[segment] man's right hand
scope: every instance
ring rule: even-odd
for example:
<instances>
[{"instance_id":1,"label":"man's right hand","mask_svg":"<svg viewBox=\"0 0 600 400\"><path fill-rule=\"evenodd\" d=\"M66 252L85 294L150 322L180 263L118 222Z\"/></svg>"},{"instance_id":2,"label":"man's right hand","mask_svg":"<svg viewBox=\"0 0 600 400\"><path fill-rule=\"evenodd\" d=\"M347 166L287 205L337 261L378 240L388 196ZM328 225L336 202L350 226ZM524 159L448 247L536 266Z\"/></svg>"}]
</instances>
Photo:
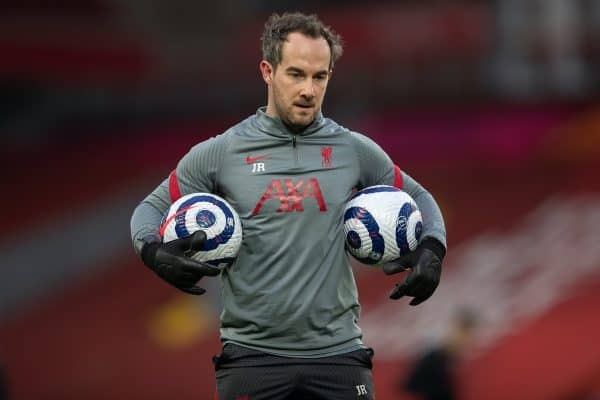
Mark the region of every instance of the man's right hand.
<instances>
[{"instance_id":1,"label":"man's right hand","mask_svg":"<svg viewBox=\"0 0 600 400\"><path fill-rule=\"evenodd\" d=\"M195 285L203 276L215 276L220 274L221 270L218 268L202 262L196 261L185 255L189 252L199 251L206 238L206 234L202 231L198 231L188 237L179 239L166 243L162 243L156 240L146 241L141 250L141 257L144 264L154 271L157 275L170 284L179 289L189 294L198 295L205 294L206 290Z\"/></svg>"}]
</instances>

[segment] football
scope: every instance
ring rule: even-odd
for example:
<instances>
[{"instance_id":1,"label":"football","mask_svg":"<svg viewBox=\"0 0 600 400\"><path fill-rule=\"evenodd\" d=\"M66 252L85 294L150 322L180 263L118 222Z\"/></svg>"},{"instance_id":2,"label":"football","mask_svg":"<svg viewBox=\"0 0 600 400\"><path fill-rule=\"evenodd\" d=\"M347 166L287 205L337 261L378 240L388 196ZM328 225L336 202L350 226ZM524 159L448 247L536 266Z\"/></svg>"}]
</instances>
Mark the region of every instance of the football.
<instances>
[{"instance_id":1,"label":"football","mask_svg":"<svg viewBox=\"0 0 600 400\"><path fill-rule=\"evenodd\" d=\"M220 268L225 268L233 264L239 252L242 241L242 228L239 215L227 201L216 195L208 193L193 193L182 197L174 202L163 217L160 229L160 233L163 242L167 242L188 236L199 230L203 230L206 234L207 238L201 250L189 256L193 259L210 264Z\"/></svg>"},{"instance_id":2,"label":"football","mask_svg":"<svg viewBox=\"0 0 600 400\"><path fill-rule=\"evenodd\" d=\"M347 252L363 264L372 265L381 265L394 260L416 249L422 233L422 216L415 202L410 195L400 189L385 185L378 185L362 189L353 195L346 206L343 217L344 227L345 245Z\"/></svg>"}]
</instances>

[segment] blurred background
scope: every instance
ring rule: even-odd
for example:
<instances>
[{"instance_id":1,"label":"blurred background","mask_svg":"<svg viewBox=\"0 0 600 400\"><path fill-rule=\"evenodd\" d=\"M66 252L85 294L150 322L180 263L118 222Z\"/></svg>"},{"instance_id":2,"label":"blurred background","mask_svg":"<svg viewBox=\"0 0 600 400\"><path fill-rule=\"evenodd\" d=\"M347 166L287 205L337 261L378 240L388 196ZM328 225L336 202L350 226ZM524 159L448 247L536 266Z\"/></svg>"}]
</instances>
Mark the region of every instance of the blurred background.
<instances>
[{"instance_id":1,"label":"blurred background","mask_svg":"<svg viewBox=\"0 0 600 400\"><path fill-rule=\"evenodd\" d=\"M478 321L453 369L459 399L600 400L600 186L600 1L590 0L535 0L305 1L73 0L0 0L0 157L2 226L0 296L0 362L11 399L211 399L215 388L211 357L218 352L218 282L210 280L208 295L196 299L179 293L159 280L137 260L129 241L129 218L135 205L165 177L190 147L251 114L266 101L266 91L258 70L261 28L271 11L314 11L345 38L345 53L336 66L324 107L324 114L375 139L402 168L434 193L446 217L449 245L442 282L434 297L419 307L409 307L406 301L390 302L386 295L400 277L386 277L378 270L355 265L363 310L362 324L366 342L376 350L374 373L378 399L416 399L403 385L415 360L429 347L447 343L455 314L467 308Z\"/></svg>"}]
</instances>

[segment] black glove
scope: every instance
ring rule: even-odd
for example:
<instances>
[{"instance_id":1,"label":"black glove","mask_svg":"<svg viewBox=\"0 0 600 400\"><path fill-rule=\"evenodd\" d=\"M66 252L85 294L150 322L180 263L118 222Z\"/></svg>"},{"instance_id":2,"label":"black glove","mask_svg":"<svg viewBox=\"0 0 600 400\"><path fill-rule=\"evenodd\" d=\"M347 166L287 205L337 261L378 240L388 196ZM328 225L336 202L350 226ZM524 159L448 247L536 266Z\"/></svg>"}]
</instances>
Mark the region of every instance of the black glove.
<instances>
[{"instance_id":1,"label":"black glove","mask_svg":"<svg viewBox=\"0 0 600 400\"><path fill-rule=\"evenodd\" d=\"M394 274L403 271L407 269L411 269L405 281L396 285L390 294L391 299L398 299L406 295L413 298L409 304L415 306L427 300L434 292L439 284L441 273L441 264L446 252L445 247L437 240L427 236L418 246L414 251L394 261L383 266L384 272L388 275Z\"/></svg>"},{"instance_id":2,"label":"black glove","mask_svg":"<svg viewBox=\"0 0 600 400\"><path fill-rule=\"evenodd\" d=\"M220 273L220 269L205 263L193 260L187 256L187 254L201 249L203 244L206 239L206 234L202 231L198 231L188 237L179 239L165 243L161 243L156 239L145 242L141 250L141 256L143 263L155 272L161 278L175 287L187 293L195 295L201 295L205 293L205 289L195 286L195 285L203 276L215 276Z\"/></svg>"}]
</instances>

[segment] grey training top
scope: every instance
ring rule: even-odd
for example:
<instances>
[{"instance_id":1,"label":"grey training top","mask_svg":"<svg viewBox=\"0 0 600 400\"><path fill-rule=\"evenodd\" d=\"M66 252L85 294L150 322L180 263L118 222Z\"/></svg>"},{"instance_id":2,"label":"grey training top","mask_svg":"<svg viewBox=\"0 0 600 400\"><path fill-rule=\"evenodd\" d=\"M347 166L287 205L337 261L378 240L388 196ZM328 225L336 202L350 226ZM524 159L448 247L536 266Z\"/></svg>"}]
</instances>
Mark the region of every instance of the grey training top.
<instances>
[{"instance_id":1,"label":"grey training top","mask_svg":"<svg viewBox=\"0 0 600 400\"><path fill-rule=\"evenodd\" d=\"M432 196L414 180L396 167L385 152L369 138L345 128L321 115L301 134L293 134L280 120L268 117L262 108L253 115L219 135L197 144L180 160L175 171L135 209L131 222L132 237L137 251L141 248L140 238L156 233L162 216L172 202L180 196L196 192L213 192L225 198L239 213L243 227L243 242L237 261L221 274L224 307L221 316L221 337L224 341L278 355L313 358L345 353L363 347L361 331L357 324L360 308L349 257L344 250L343 211L346 203L355 190L378 184L396 185L410 194L420 207L424 220L423 237L434 237L445 245L445 229L441 213Z\"/></svg>"}]
</instances>

